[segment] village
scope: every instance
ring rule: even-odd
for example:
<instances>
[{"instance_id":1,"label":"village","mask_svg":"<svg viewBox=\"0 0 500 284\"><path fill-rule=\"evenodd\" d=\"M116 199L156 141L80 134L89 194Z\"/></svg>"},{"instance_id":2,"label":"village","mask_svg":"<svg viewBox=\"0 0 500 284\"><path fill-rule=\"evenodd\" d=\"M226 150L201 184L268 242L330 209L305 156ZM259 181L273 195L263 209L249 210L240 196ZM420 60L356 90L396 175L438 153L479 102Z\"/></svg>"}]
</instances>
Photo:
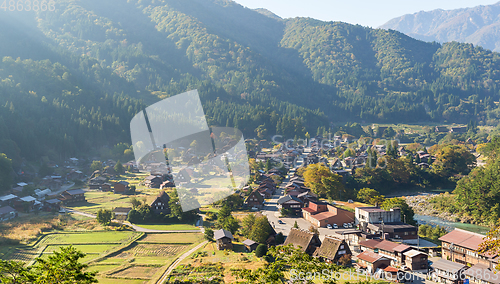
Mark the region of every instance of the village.
<instances>
[{"instance_id":1,"label":"village","mask_svg":"<svg viewBox=\"0 0 500 284\"><path fill-rule=\"evenodd\" d=\"M147 168L139 168L132 161L124 164L111 160L104 161L103 168L84 174L90 165L81 163L77 158L68 159L65 174L45 176L37 185L21 182L8 194L0 197L0 221L10 221L22 216L43 212L47 214L78 215L93 219L100 210L111 210L115 222L127 228L147 234L190 233L201 234L213 229L213 237L209 237L207 241L213 241L213 256L218 251L237 254L255 252L259 246L291 245L317 259L349 269L353 268L386 281L404 282L410 279L408 275L426 275L418 281L460 284L466 278L475 283L500 283L494 276L498 256L478 254L478 247L485 236L458 229L453 230L440 238L438 244L420 237L417 226L408 224L402 217L401 208L396 207L385 210L379 206L367 204L353 198L344 201L321 198L307 186L300 170L311 165L321 164L340 177L343 182L358 169L369 166L369 151L376 151L378 156L383 158L394 144L358 145L353 156L338 157L327 154L339 146L348 150L353 144L339 136L328 139L318 136L311 139L309 145L298 145L290 141L276 145L264 140L245 141L251 146L248 154L257 166L252 168L252 180L244 187L233 194L235 201L232 214L241 224L248 215L253 215L257 218L265 217L269 229L259 240L250 238L253 234L217 227L217 215L225 203L200 208L186 224L176 221L171 217L175 186L172 175L157 171L160 166L150 162ZM145 272L137 278L142 281L148 281L186 278L189 273L181 273L181 268L195 263L183 261L177 270L172 261L157 265L156 278ZM416 151L416 158L420 167L429 167L435 157L424 151ZM192 253L200 254L202 259L211 257L203 254L211 242L197 248ZM129 279L128 276L113 275L103 270L103 279ZM396 146L399 157L408 155L405 146ZM176 260L187 247L170 256ZM27 195L26 187L39 187ZM252 262L262 266L262 259L254 258ZM148 214L143 216L140 208L148 208ZM447 131L460 132L461 128L451 129ZM119 251L105 252L115 256Z\"/></svg>"}]
</instances>

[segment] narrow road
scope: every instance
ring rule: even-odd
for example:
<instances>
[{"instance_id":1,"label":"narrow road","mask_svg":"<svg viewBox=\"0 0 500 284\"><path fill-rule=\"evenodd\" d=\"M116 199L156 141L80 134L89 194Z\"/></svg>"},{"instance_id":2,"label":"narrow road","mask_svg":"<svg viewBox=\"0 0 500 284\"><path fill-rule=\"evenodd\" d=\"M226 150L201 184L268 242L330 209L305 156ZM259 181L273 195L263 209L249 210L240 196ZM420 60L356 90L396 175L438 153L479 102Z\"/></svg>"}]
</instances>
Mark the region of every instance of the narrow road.
<instances>
[{"instance_id":1,"label":"narrow road","mask_svg":"<svg viewBox=\"0 0 500 284\"><path fill-rule=\"evenodd\" d=\"M204 233L204 229L201 225L198 230L157 230L144 228L130 223L117 220L111 220L114 222L126 225L131 227L136 231L140 232L159 233L188 233L199 232ZM66 211L72 213L80 215L91 218L96 218L96 215L72 209L65 208Z\"/></svg>"},{"instance_id":2,"label":"narrow road","mask_svg":"<svg viewBox=\"0 0 500 284\"><path fill-rule=\"evenodd\" d=\"M182 255L173 262L167 269L163 274L161 278L155 283L160 284L161 284L165 282L168 278L171 272L177 267L180 262L193 253L200 248L208 243L208 241L204 241L198 245Z\"/></svg>"}]
</instances>

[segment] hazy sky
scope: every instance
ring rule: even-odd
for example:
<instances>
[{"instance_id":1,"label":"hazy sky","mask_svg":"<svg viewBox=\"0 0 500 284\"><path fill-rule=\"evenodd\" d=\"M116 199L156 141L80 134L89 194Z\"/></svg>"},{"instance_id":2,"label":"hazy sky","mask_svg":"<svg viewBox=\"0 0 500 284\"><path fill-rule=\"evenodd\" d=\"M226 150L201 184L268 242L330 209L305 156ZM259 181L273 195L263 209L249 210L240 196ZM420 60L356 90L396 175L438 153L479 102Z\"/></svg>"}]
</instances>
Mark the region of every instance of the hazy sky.
<instances>
[{"instance_id":1,"label":"hazy sky","mask_svg":"<svg viewBox=\"0 0 500 284\"><path fill-rule=\"evenodd\" d=\"M273 12L283 18L298 17L296 16L309 17L326 21L340 21L372 27L377 27L383 24L392 18L421 11L427 11L437 9L452 9L494 4L500 0L233 0L249 8L265 8Z\"/></svg>"}]
</instances>

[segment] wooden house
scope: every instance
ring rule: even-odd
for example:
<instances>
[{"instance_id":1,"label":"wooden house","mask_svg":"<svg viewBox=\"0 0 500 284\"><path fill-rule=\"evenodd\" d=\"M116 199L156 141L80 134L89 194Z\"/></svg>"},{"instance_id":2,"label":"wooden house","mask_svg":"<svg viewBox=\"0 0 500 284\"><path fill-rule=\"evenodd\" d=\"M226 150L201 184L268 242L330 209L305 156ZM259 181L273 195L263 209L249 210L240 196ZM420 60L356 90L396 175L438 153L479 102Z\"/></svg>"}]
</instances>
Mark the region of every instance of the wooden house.
<instances>
[{"instance_id":1,"label":"wooden house","mask_svg":"<svg viewBox=\"0 0 500 284\"><path fill-rule=\"evenodd\" d=\"M161 214L161 213L165 215L170 214L170 209L169 204L170 198L168 194L164 191L161 191L160 193L150 205L151 211L156 214Z\"/></svg>"},{"instance_id":2,"label":"wooden house","mask_svg":"<svg viewBox=\"0 0 500 284\"><path fill-rule=\"evenodd\" d=\"M256 242L252 240L248 239L242 242L243 244L247 250L247 251L251 252L255 250L259 244L259 243Z\"/></svg>"},{"instance_id":3,"label":"wooden house","mask_svg":"<svg viewBox=\"0 0 500 284\"><path fill-rule=\"evenodd\" d=\"M59 198L62 202L64 204L70 204L78 202L82 202L86 201L84 194L85 194L85 191L81 189L75 189L73 190L67 190L61 193L60 197Z\"/></svg>"},{"instance_id":4,"label":"wooden house","mask_svg":"<svg viewBox=\"0 0 500 284\"><path fill-rule=\"evenodd\" d=\"M257 190L253 190L247 198L246 197L245 203L248 207L253 208L253 207L258 208L262 208L264 203L264 198Z\"/></svg>"},{"instance_id":5,"label":"wooden house","mask_svg":"<svg viewBox=\"0 0 500 284\"><path fill-rule=\"evenodd\" d=\"M214 231L214 238L216 242L217 247L219 250L223 250L227 249L232 250L233 247L232 242L234 239L232 233L224 229L219 229L221 230Z\"/></svg>"},{"instance_id":6,"label":"wooden house","mask_svg":"<svg viewBox=\"0 0 500 284\"><path fill-rule=\"evenodd\" d=\"M129 184L130 183L123 181L119 181L121 182L117 182L113 184L114 189L113 190L116 195L116 193L123 194L128 193L130 189Z\"/></svg>"}]
</instances>

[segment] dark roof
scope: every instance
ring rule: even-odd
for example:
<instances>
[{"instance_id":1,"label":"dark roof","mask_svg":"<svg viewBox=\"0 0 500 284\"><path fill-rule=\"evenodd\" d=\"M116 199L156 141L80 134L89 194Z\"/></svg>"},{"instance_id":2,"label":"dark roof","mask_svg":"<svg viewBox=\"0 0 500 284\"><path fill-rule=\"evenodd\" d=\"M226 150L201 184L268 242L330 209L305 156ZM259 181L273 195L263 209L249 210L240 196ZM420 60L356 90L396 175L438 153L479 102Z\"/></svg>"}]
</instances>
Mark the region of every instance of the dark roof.
<instances>
[{"instance_id":1,"label":"dark roof","mask_svg":"<svg viewBox=\"0 0 500 284\"><path fill-rule=\"evenodd\" d=\"M128 213L133 209L129 207L117 207L115 208L114 208L113 212L126 213Z\"/></svg>"},{"instance_id":2,"label":"dark roof","mask_svg":"<svg viewBox=\"0 0 500 284\"><path fill-rule=\"evenodd\" d=\"M359 242L359 245L362 246L367 247L372 249L376 248L376 245L382 241L378 239L370 239L363 241Z\"/></svg>"},{"instance_id":3,"label":"dark roof","mask_svg":"<svg viewBox=\"0 0 500 284\"><path fill-rule=\"evenodd\" d=\"M15 209L11 208L13 207L7 206L3 206L5 207L0 207L0 214L6 214L11 212L15 212Z\"/></svg>"},{"instance_id":4,"label":"dark roof","mask_svg":"<svg viewBox=\"0 0 500 284\"><path fill-rule=\"evenodd\" d=\"M432 267L435 269L437 269L450 272L457 272L462 269L467 268L467 266L465 265L450 261L443 259L436 260L438 261L433 262Z\"/></svg>"},{"instance_id":5,"label":"dark roof","mask_svg":"<svg viewBox=\"0 0 500 284\"><path fill-rule=\"evenodd\" d=\"M297 197L300 197L298 198L308 195L314 197L316 197L317 199L318 196L310 191L305 191L307 192L304 192L298 195Z\"/></svg>"},{"instance_id":6,"label":"dark roof","mask_svg":"<svg viewBox=\"0 0 500 284\"><path fill-rule=\"evenodd\" d=\"M325 257L323 258L330 259L334 259L341 244L345 242L345 241L333 237L327 236L326 236L321 245L320 248L315 251L314 256ZM343 245L347 246L346 244Z\"/></svg>"},{"instance_id":7,"label":"dark roof","mask_svg":"<svg viewBox=\"0 0 500 284\"><path fill-rule=\"evenodd\" d=\"M417 231L417 227L401 222L395 222L393 223L384 223L383 228L385 233L386 232L394 232L405 231L409 231L414 230L412 231ZM382 228L382 224L369 224L368 227L371 228L375 229L376 228L380 229Z\"/></svg>"},{"instance_id":8,"label":"dark roof","mask_svg":"<svg viewBox=\"0 0 500 284\"><path fill-rule=\"evenodd\" d=\"M72 190L67 190L66 192L71 195L84 194L85 192L84 190L80 189L76 189Z\"/></svg>"},{"instance_id":9,"label":"dark roof","mask_svg":"<svg viewBox=\"0 0 500 284\"><path fill-rule=\"evenodd\" d=\"M318 238L318 240L319 240L318 236L311 232L299 229L293 228L292 227L288 236L285 241L284 245L292 244L293 246L297 248L300 246L301 250L305 252L310 244L313 240L314 238Z\"/></svg>"},{"instance_id":10,"label":"dark roof","mask_svg":"<svg viewBox=\"0 0 500 284\"><path fill-rule=\"evenodd\" d=\"M117 184L121 184L125 186L128 186L130 184L128 182L124 181L118 181L120 182L116 182L115 185Z\"/></svg>"},{"instance_id":11,"label":"dark roof","mask_svg":"<svg viewBox=\"0 0 500 284\"><path fill-rule=\"evenodd\" d=\"M52 199L48 200L45 200L46 203L52 204L56 204L61 202L61 200L57 199Z\"/></svg>"},{"instance_id":12,"label":"dark roof","mask_svg":"<svg viewBox=\"0 0 500 284\"><path fill-rule=\"evenodd\" d=\"M459 229L456 229L439 238L439 240L463 247L468 248L473 250L477 250L485 237L485 236L480 234L467 231Z\"/></svg>"},{"instance_id":13,"label":"dark roof","mask_svg":"<svg viewBox=\"0 0 500 284\"><path fill-rule=\"evenodd\" d=\"M157 197L161 199L163 202L168 203L170 200L170 198L168 194L164 191L163 191L159 193Z\"/></svg>"},{"instance_id":14,"label":"dark roof","mask_svg":"<svg viewBox=\"0 0 500 284\"><path fill-rule=\"evenodd\" d=\"M217 240L226 237L232 239L234 239L232 233L224 229L219 229L221 230L214 231L214 239Z\"/></svg>"},{"instance_id":15,"label":"dark roof","mask_svg":"<svg viewBox=\"0 0 500 284\"><path fill-rule=\"evenodd\" d=\"M241 243L243 243L243 244L247 246L251 246L255 244L259 244L258 243L252 240L248 239L247 239Z\"/></svg>"},{"instance_id":16,"label":"dark roof","mask_svg":"<svg viewBox=\"0 0 500 284\"><path fill-rule=\"evenodd\" d=\"M386 251L393 252L395 248L399 246L401 244L385 240L383 240L376 244L375 247L376 248ZM410 248L409 246L406 247Z\"/></svg>"},{"instance_id":17,"label":"dark roof","mask_svg":"<svg viewBox=\"0 0 500 284\"><path fill-rule=\"evenodd\" d=\"M301 200L294 196L287 195L283 197L282 197L278 200L278 204L282 204L291 200L298 201L296 202L303 203Z\"/></svg>"}]
</instances>

